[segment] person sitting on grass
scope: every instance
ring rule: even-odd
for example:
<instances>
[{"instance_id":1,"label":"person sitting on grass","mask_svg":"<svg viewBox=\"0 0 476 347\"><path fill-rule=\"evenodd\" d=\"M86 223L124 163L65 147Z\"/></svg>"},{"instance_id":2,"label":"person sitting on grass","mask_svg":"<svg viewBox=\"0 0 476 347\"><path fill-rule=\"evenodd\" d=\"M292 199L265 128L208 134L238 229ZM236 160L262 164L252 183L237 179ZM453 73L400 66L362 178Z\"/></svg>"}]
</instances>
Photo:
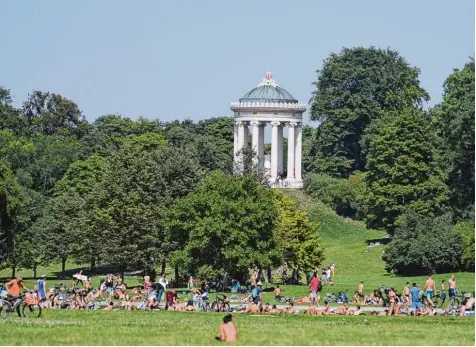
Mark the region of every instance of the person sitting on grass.
<instances>
[{"instance_id":1,"label":"person sitting on grass","mask_svg":"<svg viewBox=\"0 0 476 347\"><path fill-rule=\"evenodd\" d=\"M316 312L317 310L314 304L310 304L312 305L309 305L308 310L306 312L307 315L312 315L310 316L316 315Z\"/></svg>"},{"instance_id":2,"label":"person sitting on grass","mask_svg":"<svg viewBox=\"0 0 476 347\"><path fill-rule=\"evenodd\" d=\"M274 314L279 314L280 312L280 311L275 304L273 304L271 310L270 308L269 313Z\"/></svg>"},{"instance_id":3,"label":"person sitting on grass","mask_svg":"<svg viewBox=\"0 0 476 347\"><path fill-rule=\"evenodd\" d=\"M121 302L121 306L120 307L126 310L132 310L132 301L130 300L126 301Z\"/></svg>"},{"instance_id":4,"label":"person sitting on grass","mask_svg":"<svg viewBox=\"0 0 476 347\"><path fill-rule=\"evenodd\" d=\"M233 315L229 314L223 318L223 324L220 325L219 332L218 336L216 336L216 340L227 342L235 342L238 340L237 337L237 329L233 322L232 321L232 316Z\"/></svg>"},{"instance_id":5,"label":"person sitting on grass","mask_svg":"<svg viewBox=\"0 0 476 347\"><path fill-rule=\"evenodd\" d=\"M293 304L291 301L290 306L283 308L283 311L282 312L286 314L296 314L296 310L294 306L294 302Z\"/></svg>"},{"instance_id":6,"label":"person sitting on grass","mask_svg":"<svg viewBox=\"0 0 476 347\"><path fill-rule=\"evenodd\" d=\"M320 311L320 314L327 316L327 315L331 315L336 314L333 311L332 312L329 304L328 301L324 301L324 305L325 305L322 311Z\"/></svg>"},{"instance_id":7,"label":"person sitting on grass","mask_svg":"<svg viewBox=\"0 0 476 347\"><path fill-rule=\"evenodd\" d=\"M358 291L355 291L353 295L352 300L353 304L359 304L359 301L360 297ZM365 301L366 296L364 299L364 303Z\"/></svg>"},{"instance_id":8,"label":"person sitting on grass","mask_svg":"<svg viewBox=\"0 0 476 347\"><path fill-rule=\"evenodd\" d=\"M357 305L356 309L353 313L353 315L361 315L363 313L361 309L361 306L359 305Z\"/></svg>"},{"instance_id":9,"label":"person sitting on grass","mask_svg":"<svg viewBox=\"0 0 476 347\"><path fill-rule=\"evenodd\" d=\"M143 299L142 294L142 289L141 291L140 287L136 287L129 293L132 294L136 294L129 299L132 301L141 301Z\"/></svg>"},{"instance_id":10,"label":"person sitting on grass","mask_svg":"<svg viewBox=\"0 0 476 347\"><path fill-rule=\"evenodd\" d=\"M341 306L337 309L336 313L342 315L349 315L350 312L349 308L348 303L346 300L343 304L343 306Z\"/></svg>"},{"instance_id":11,"label":"person sitting on grass","mask_svg":"<svg viewBox=\"0 0 476 347\"><path fill-rule=\"evenodd\" d=\"M108 311L112 311L114 307L114 303L112 302L113 301L109 302L108 306L105 306L107 307L103 310Z\"/></svg>"},{"instance_id":12,"label":"person sitting on grass","mask_svg":"<svg viewBox=\"0 0 476 347\"><path fill-rule=\"evenodd\" d=\"M252 302L246 307L245 311L243 311L241 312L248 313L258 313L259 311L259 307L257 303L256 302Z\"/></svg>"},{"instance_id":13,"label":"person sitting on grass","mask_svg":"<svg viewBox=\"0 0 476 347\"><path fill-rule=\"evenodd\" d=\"M155 310L159 309L159 304L156 297L154 297L151 299L149 298L148 308L151 310Z\"/></svg>"},{"instance_id":14,"label":"person sitting on grass","mask_svg":"<svg viewBox=\"0 0 476 347\"><path fill-rule=\"evenodd\" d=\"M467 300L466 304L461 306L460 311L460 316L465 316L466 311L469 311L474 310L475 300L475 294L473 291L473 295Z\"/></svg>"}]
</instances>

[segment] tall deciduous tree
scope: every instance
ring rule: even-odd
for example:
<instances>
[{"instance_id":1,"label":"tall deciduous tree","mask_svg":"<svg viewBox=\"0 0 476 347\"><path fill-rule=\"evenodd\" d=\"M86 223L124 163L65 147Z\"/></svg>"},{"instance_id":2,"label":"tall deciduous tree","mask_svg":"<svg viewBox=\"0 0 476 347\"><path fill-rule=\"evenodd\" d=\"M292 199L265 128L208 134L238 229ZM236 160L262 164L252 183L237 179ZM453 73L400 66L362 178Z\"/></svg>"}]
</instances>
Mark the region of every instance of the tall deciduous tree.
<instances>
[{"instance_id":1,"label":"tall deciduous tree","mask_svg":"<svg viewBox=\"0 0 476 347\"><path fill-rule=\"evenodd\" d=\"M389 49L384 50L373 47L367 48L358 47L354 48L345 48L339 53L334 53L324 61L323 69L317 71L318 79L314 84L316 88L311 99L310 119L321 122L309 152L315 159L306 162L305 171L310 172L321 172L336 176L345 177L357 170L362 170L365 165L365 157L361 150L360 141L368 125L374 120L379 118L389 110L400 110L407 106L419 104L423 101L429 99L428 94L420 87L419 76L419 69L411 66L397 51Z\"/></svg>"},{"instance_id":2,"label":"tall deciduous tree","mask_svg":"<svg viewBox=\"0 0 476 347\"><path fill-rule=\"evenodd\" d=\"M475 203L475 144L474 140L475 136L475 63L472 57L470 62L466 63L462 70L456 69L446 80L444 84L443 102L432 111L432 120L435 128L440 138L440 152L442 166L448 174L447 183L450 189L450 204L460 216Z\"/></svg>"},{"instance_id":3,"label":"tall deciduous tree","mask_svg":"<svg viewBox=\"0 0 476 347\"><path fill-rule=\"evenodd\" d=\"M302 271L310 271L317 265L321 264L324 258L324 252L318 235L319 225L310 221L306 213L299 210L296 202L288 196L277 190L273 190L276 205L278 213L276 226L274 230L274 235L283 254L283 260L292 268Z\"/></svg>"},{"instance_id":4,"label":"tall deciduous tree","mask_svg":"<svg viewBox=\"0 0 476 347\"><path fill-rule=\"evenodd\" d=\"M392 234L399 218L406 209L411 208L425 216L435 216L441 209L447 201L447 188L444 182L444 176L437 166L435 158L435 138L424 112L410 106L402 111L389 113L385 118L373 125L368 137L366 152L367 158L366 173L364 179L368 188L366 197L367 221L369 226L373 228L383 228Z\"/></svg>"},{"instance_id":5,"label":"tall deciduous tree","mask_svg":"<svg viewBox=\"0 0 476 347\"><path fill-rule=\"evenodd\" d=\"M28 100L24 103L23 107L24 113L30 125L38 132L47 135L57 134L67 136L73 136L79 139L84 135L87 129L87 123L79 108L73 101L69 100L58 94L38 91L33 91Z\"/></svg>"},{"instance_id":6,"label":"tall deciduous tree","mask_svg":"<svg viewBox=\"0 0 476 347\"><path fill-rule=\"evenodd\" d=\"M230 275L236 278L242 279L254 263L263 268L282 263L273 234L274 222L277 214L271 190L260 185L255 176L251 175L236 178L220 172L214 172L192 193L177 202L169 213L166 222L175 250L174 259L191 272L203 277L209 276Z\"/></svg>"}]
</instances>

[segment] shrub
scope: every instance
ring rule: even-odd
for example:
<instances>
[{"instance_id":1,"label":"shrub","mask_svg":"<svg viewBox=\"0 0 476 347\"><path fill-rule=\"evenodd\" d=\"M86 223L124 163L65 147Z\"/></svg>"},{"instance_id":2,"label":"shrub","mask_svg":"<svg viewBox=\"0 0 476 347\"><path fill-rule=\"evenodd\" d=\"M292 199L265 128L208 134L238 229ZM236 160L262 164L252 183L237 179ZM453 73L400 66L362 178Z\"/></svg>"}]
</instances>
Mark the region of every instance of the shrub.
<instances>
[{"instance_id":1,"label":"shrub","mask_svg":"<svg viewBox=\"0 0 476 347\"><path fill-rule=\"evenodd\" d=\"M470 271L474 271L475 267L475 235L474 231L475 227L475 223L474 220L467 220L457 223L453 228L454 233L460 233L462 236L464 251L462 258L462 263L466 268L466 269Z\"/></svg>"},{"instance_id":2,"label":"shrub","mask_svg":"<svg viewBox=\"0 0 476 347\"><path fill-rule=\"evenodd\" d=\"M386 270L397 274L408 275L420 275L432 273L432 272L441 273L451 272L457 270L461 270L461 261L463 253L463 249L462 236L460 232L454 232L452 222L452 217L448 213L435 218L426 217L411 211L403 216L401 224L396 229L393 239L386 249L382 258L386 263Z\"/></svg>"},{"instance_id":3,"label":"shrub","mask_svg":"<svg viewBox=\"0 0 476 347\"><path fill-rule=\"evenodd\" d=\"M306 193L328 205L339 215L355 219L360 219L364 218L361 201L365 190L365 186L362 180L362 174L358 173L349 177L348 179L336 178L323 174L319 174L313 173L305 177L304 181L304 185Z\"/></svg>"}]
</instances>

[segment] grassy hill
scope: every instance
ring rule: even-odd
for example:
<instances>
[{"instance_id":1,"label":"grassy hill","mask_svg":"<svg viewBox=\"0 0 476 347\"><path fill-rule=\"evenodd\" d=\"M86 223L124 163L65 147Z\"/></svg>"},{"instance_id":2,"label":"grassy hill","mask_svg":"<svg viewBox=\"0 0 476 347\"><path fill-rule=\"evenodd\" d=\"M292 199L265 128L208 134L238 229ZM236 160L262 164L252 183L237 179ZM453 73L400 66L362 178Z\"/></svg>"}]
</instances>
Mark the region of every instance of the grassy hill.
<instances>
[{"instance_id":1,"label":"grassy hill","mask_svg":"<svg viewBox=\"0 0 476 347\"><path fill-rule=\"evenodd\" d=\"M404 277L391 275L385 271L385 264L381 258L382 252L386 246L382 245L372 247L368 247L369 242L376 242L386 236L385 232L366 229L364 223L339 216L329 207L305 194L303 190L286 190L287 194L297 201L300 208L307 211L311 220L320 223L320 231L325 251L325 259L323 265L328 266L333 263L336 265L335 286L331 291L336 291L348 289L350 293L356 290L360 280L365 280L365 292L375 289L380 285L393 286L399 291L404 287L406 281L412 282L417 281L421 287L425 284L426 277ZM475 273L456 273L457 281L461 289L465 291L474 291ZM451 274L437 274L434 278L438 285L442 279L448 280Z\"/></svg>"}]
</instances>

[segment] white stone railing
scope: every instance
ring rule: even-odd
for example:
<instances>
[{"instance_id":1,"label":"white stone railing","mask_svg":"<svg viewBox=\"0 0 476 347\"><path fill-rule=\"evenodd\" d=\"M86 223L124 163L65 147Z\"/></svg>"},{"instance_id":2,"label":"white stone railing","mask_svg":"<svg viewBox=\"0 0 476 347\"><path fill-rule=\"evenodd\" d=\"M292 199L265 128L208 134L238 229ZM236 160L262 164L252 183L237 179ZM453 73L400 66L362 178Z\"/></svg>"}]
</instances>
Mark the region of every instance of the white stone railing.
<instances>
[{"instance_id":1,"label":"white stone railing","mask_svg":"<svg viewBox=\"0 0 476 347\"><path fill-rule=\"evenodd\" d=\"M306 109L306 104L302 103L270 102L232 102L230 107L246 107L267 108L277 108L298 109Z\"/></svg>"}]
</instances>

